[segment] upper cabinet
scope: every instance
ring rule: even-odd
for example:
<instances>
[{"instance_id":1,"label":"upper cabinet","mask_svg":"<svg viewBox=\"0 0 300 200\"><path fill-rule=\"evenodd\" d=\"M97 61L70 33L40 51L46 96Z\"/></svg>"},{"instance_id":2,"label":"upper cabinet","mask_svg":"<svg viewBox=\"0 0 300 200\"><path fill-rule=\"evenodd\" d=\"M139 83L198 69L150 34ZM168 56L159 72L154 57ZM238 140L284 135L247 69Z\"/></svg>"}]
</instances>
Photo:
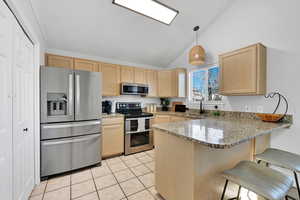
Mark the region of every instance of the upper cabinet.
<instances>
[{"instance_id":1,"label":"upper cabinet","mask_svg":"<svg viewBox=\"0 0 300 200\"><path fill-rule=\"evenodd\" d=\"M120 66L121 70L121 82L132 83L134 82L134 68L132 67L124 66Z\"/></svg>"},{"instance_id":2,"label":"upper cabinet","mask_svg":"<svg viewBox=\"0 0 300 200\"><path fill-rule=\"evenodd\" d=\"M148 96L151 97L157 97L158 95L158 71L156 70L146 70L146 77L147 83L149 87L149 91Z\"/></svg>"},{"instance_id":3,"label":"upper cabinet","mask_svg":"<svg viewBox=\"0 0 300 200\"><path fill-rule=\"evenodd\" d=\"M146 75L147 77L147 70L146 70L142 68L136 68L138 67L134 68L134 83L147 84Z\"/></svg>"},{"instance_id":4,"label":"upper cabinet","mask_svg":"<svg viewBox=\"0 0 300 200\"><path fill-rule=\"evenodd\" d=\"M106 63L100 63L99 66L99 71L102 72L102 86L103 96L116 96L120 95L120 68L118 65Z\"/></svg>"},{"instance_id":5,"label":"upper cabinet","mask_svg":"<svg viewBox=\"0 0 300 200\"><path fill-rule=\"evenodd\" d=\"M158 74L158 93L159 97L172 97L174 92L173 93L174 89L172 87L172 83L174 83L174 80L172 74L173 74L172 70L160 70Z\"/></svg>"},{"instance_id":6,"label":"upper cabinet","mask_svg":"<svg viewBox=\"0 0 300 200\"><path fill-rule=\"evenodd\" d=\"M74 69L78 70L82 70L87 71L97 72L99 71L98 62L93 61L84 59L79 59L75 58L74 61Z\"/></svg>"},{"instance_id":7,"label":"upper cabinet","mask_svg":"<svg viewBox=\"0 0 300 200\"><path fill-rule=\"evenodd\" d=\"M46 60L46 66L62 67L72 69L74 68L74 59L71 57L61 56L50 54L46 54L45 58Z\"/></svg>"},{"instance_id":8,"label":"upper cabinet","mask_svg":"<svg viewBox=\"0 0 300 200\"><path fill-rule=\"evenodd\" d=\"M223 95L241 95L239 96L248 95L264 95L266 92L266 47L261 44L256 44L244 48L220 55L219 57L220 67L220 93Z\"/></svg>"}]
</instances>

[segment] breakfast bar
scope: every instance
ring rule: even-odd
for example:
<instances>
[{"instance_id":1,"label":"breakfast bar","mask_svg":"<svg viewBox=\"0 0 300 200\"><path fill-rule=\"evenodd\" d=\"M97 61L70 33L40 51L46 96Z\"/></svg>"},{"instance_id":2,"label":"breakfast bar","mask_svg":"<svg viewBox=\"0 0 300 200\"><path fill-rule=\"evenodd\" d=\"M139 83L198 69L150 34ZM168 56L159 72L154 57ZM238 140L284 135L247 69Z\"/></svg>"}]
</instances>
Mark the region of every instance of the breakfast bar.
<instances>
[{"instance_id":1,"label":"breakfast bar","mask_svg":"<svg viewBox=\"0 0 300 200\"><path fill-rule=\"evenodd\" d=\"M243 160L254 160L254 155L263 151L270 145L270 133L291 126L291 123L286 122L276 123L269 123L251 119L252 120L240 119L233 120L225 119L206 118L204 119L190 120L186 121L169 123L157 124L153 126L155 143L155 183L157 192L167 200L213 200L220 199L224 182L225 182L220 173L227 169L234 167L239 162Z\"/></svg>"}]
</instances>

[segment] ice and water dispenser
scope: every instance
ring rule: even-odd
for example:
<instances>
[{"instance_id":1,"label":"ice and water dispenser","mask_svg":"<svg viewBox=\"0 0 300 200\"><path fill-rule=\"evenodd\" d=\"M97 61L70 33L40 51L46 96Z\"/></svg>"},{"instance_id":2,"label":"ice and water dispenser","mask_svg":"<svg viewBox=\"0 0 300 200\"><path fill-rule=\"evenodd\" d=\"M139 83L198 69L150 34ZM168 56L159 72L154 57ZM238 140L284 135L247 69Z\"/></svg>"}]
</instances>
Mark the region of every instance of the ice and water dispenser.
<instances>
[{"instance_id":1,"label":"ice and water dispenser","mask_svg":"<svg viewBox=\"0 0 300 200\"><path fill-rule=\"evenodd\" d=\"M50 116L58 116L67 115L67 106L68 102L66 94L62 93L48 93L47 96L47 115Z\"/></svg>"}]
</instances>

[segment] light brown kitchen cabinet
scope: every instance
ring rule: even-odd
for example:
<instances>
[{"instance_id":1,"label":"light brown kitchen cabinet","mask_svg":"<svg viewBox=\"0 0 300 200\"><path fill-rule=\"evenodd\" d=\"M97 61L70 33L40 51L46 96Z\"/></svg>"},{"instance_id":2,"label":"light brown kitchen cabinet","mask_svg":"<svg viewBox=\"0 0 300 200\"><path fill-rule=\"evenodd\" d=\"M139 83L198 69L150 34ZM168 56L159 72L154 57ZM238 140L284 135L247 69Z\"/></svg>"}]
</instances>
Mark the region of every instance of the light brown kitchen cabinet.
<instances>
[{"instance_id":1,"label":"light brown kitchen cabinet","mask_svg":"<svg viewBox=\"0 0 300 200\"><path fill-rule=\"evenodd\" d=\"M134 69L133 67L125 66L120 66L121 72L121 82L132 83L134 82Z\"/></svg>"},{"instance_id":2,"label":"light brown kitchen cabinet","mask_svg":"<svg viewBox=\"0 0 300 200\"><path fill-rule=\"evenodd\" d=\"M173 72L170 70L160 70L158 74L158 93L159 97L172 97L174 89L172 88L172 84L174 81L173 77Z\"/></svg>"},{"instance_id":3,"label":"light brown kitchen cabinet","mask_svg":"<svg viewBox=\"0 0 300 200\"><path fill-rule=\"evenodd\" d=\"M158 74L158 71L156 70L148 70L147 69L146 74L147 83L149 87L149 91L148 96L151 97L157 97L158 95L158 79L157 81L158 77L157 78Z\"/></svg>"},{"instance_id":4,"label":"light brown kitchen cabinet","mask_svg":"<svg viewBox=\"0 0 300 200\"><path fill-rule=\"evenodd\" d=\"M74 67L74 59L71 57L62 56L50 54L46 54L45 57L46 60L45 61L46 66L61 67L71 69L75 68Z\"/></svg>"},{"instance_id":5,"label":"light brown kitchen cabinet","mask_svg":"<svg viewBox=\"0 0 300 200\"><path fill-rule=\"evenodd\" d=\"M120 155L124 153L124 119L120 117L121 118L103 118L102 135L102 157L105 158L117 155Z\"/></svg>"},{"instance_id":6,"label":"light brown kitchen cabinet","mask_svg":"<svg viewBox=\"0 0 300 200\"><path fill-rule=\"evenodd\" d=\"M89 71L93 72L97 72L99 71L98 62L93 61L84 59L80 59L76 58L74 60L74 69L79 70Z\"/></svg>"},{"instance_id":7,"label":"light brown kitchen cabinet","mask_svg":"<svg viewBox=\"0 0 300 200\"><path fill-rule=\"evenodd\" d=\"M219 56L220 68L220 93L227 96L234 95L240 96L247 95L264 95L266 92L266 47L261 44L255 44L250 46L227 53L223 54Z\"/></svg>"},{"instance_id":8,"label":"light brown kitchen cabinet","mask_svg":"<svg viewBox=\"0 0 300 200\"><path fill-rule=\"evenodd\" d=\"M103 96L116 96L120 95L120 68L118 65L107 63L99 63L99 71L102 72L102 91Z\"/></svg>"},{"instance_id":9,"label":"light brown kitchen cabinet","mask_svg":"<svg viewBox=\"0 0 300 200\"><path fill-rule=\"evenodd\" d=\"M147 84L147 71L145 69L136 67L135 69L134 67L134 83L145 84Z\"/></svg>"}]
</instances>

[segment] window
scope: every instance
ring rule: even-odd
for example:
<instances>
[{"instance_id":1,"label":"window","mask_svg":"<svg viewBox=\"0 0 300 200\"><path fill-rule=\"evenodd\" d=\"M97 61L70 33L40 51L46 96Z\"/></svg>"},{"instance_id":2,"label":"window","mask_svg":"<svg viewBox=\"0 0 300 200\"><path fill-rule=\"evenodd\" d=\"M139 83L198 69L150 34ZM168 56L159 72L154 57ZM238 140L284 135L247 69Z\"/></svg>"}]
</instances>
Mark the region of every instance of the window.
<instances>
[{"instance_id":1,"label":"window","mask_svg":"<svg viewBox=\"0 0 300 200\"><path fill-rule=\"evenodd\" d=\"M201 101L220 101L222 100L222 96L218 94L219 90L219 67L217 66L213 66L205 69L194 70L190 72L190 93L189 97L191 102L196 103Z\"/></svg>"}]
</instances>

